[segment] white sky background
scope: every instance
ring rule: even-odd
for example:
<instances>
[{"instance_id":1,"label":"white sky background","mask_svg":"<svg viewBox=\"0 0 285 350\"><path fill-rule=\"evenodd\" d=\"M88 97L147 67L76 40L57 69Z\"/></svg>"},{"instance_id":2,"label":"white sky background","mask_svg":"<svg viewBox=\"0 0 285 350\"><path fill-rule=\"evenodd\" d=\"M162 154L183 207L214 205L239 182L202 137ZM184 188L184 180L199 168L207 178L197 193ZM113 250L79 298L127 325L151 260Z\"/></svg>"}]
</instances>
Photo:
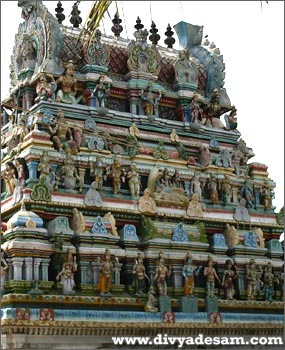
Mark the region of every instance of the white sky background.
<instances>
[{"instance_id":1,"label":"white sky background","mask_svg":"<svg viewBox=\"0 0 285 350\"><path fill-rule=\"evenodd\" d=\"M164 47L165 33L168 23L173 26L182 20L192 24L204 26L204 35L208 35L208 40L215 43L223 55L226 68L225 87L232 104L238 109L238 129L248 147L252 148L256 156L249 161L263 163L268 166L269 177L276 182L274 205L278 213L284 202L284 28L284 1L262 1L262 7L260 1L117 1L120 16L124 30L120 35L125 38L134 39L133 35L137 17L139 16L146 29L150 30L151 20L155 22L161 38L158 44ZM18 25L23 21L21 17L21 10L17 5L17 1L1 1L1 99L7 97L10 85L9 72L10 57L12 53L15 35L18 30ZM79 8L84 23L93 1L81 1ZM70 25L69 16L74 1L62 1L66 18L63 24ZM104 34L111 35L111 21L106 13L101 29ZM53 15L58 1L42 1ZM115 3L108 8L112 20L115 13ZM175 48L179 49L179 43L174 29Z\"/></svg>"}]
</instances>

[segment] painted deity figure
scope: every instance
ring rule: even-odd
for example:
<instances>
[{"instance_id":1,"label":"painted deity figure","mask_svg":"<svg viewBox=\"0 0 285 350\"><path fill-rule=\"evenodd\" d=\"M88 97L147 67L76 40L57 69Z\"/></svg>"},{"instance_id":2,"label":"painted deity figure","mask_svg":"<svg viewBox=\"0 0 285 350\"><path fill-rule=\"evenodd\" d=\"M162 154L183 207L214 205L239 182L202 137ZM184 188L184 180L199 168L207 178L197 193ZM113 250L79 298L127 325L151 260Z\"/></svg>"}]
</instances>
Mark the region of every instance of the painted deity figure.
<instances>
[{"instance_id":1,"label":"painted deity figure","mask_svg":"<svg viewBox=\"0 0 285 350\"><path fill-rule=\"evenodd\" d=\"M61 168L60 170L60 174L64 187L65 188L69 190L74 190L76 187L77 181L81 181L76 168L74 160L73 159L70 150L66 150L66 159L64 160L64 164Z\"/></svg>"},{"instance_id":2,"label":"painted deity figure","mask_svg":"<svg viewBox=\"0 0 285 350\"><path fill-rule=\"evenodd\" d=\"M216 204L218 204L218 182L216 177L211 175L209 183L210 195L211 203L215 205Z\"/></svg>"},{"instance_id":3,"label":"painted deity figure","mask_svg":"<svg viewBox=\"0 0 285 350\"><path fill-rule=\"evenodd\" d=\"M194 94L192 100L190 104L191 122L192 123L201 123L202 119L203 111L200 107L200 105L198 101L198 95L196 94Z\"/></svg>"},{"instance_id":4,"label":"painted deity figure","mask_svg":"<svg viewBox=\"0 0 285 350\"><path fill-rule=\"evenodd\" d=\"M96 96L98 103L98 107L102 107L105 108L106 100L106 98L110 90L110 84L106 83L105 81L105 77L102 73L99 78L99 80L93 91L93 96Z\"/></svg>"},{"instance_id":5,"label":"painted deity figure","mask_svg":"<svg viewBox=\"0 0 285 350\"><path fill-rule=\"evenodd\" d=\"M13 194L13 204L19 203L23 196L23 188L25 184L26 179L28 179L29 175L27 166L26 162L24 158L17 158L15 159L15 163L18 173L18 178Z\"/></svg>"},{"instance_id":6,"label":"painted deity figure","mask_svg":"<svg viewBox=\"0 0 285 350\"><path fill-rule=\"evenodd\" d=\"M53 175L55 179L56 176L54 170L53 170L47 150L45 150L40 158L40 159L37 170L39 171L40 175L40 177L45 177L45 184L52 190L54 185L52 179Z\"/></svg>"},{"instance_id":7,"label":"painted deity figure","mask_svg":"<svg viewBox=\"0 0 285 350\"><path fill-rule=\"evenodd\" d=\"M95 180L98 185L98 190L101 191L103 187L104 173L104 168L102 160L102 157L98 157L97 161L95 163L91 163L90 174L91 175L95 176Z\"/></svg>"},{"instance_id":8,"label":"painted deity figure","mask_svg":"<svg viewBox=\"0 0 285 350\"><path fill-rule=\"evenodd\" d=\"M209 256L208 259L208 264L206 268L205 266L204 273L204 277L205 275L207 279L206 283L207 295L210 297L214 297L214 291L215 283L215 279L218 280L219 283L222 283L221 282L218 276L214 267L213 268L214 262L213 258Z\"/></svg>"},{"instance_id":9,"label":"painted deity figure","mask_svg":"<svg viewBox=\"0 0 285 350\"><path fill-rule=\"evenodd\" d=\"M5 165L5 169L2 174L2 176L4 180L6 188L6 193L9 194L13 194L15 189L18 184L18 172L17 168L12 161L8 161Z\"/></svg>"},{"instance_id":10,"label":"painted deity figure","mask_svg":"<svg viewBox=\"0 0 285 350\"><path fill-rule=\"evenodd\" d=\"M146 273L146 271L143 262L143 253L138 253L137 259L133 267L133 271L132 272L135 278L134 283L135 292L137 295L144 294L146 287L146 279L150 284L150 280Z\"/></svg>"},{"instance_id":11,"label":"painted deity figure","mask_svg":"<svg viewBox=\"0 0 285 350\"><path fill-rule=\"evenodd\" d=\"M75 287L74 274L77 270L76 257L75 259L75 255L73 259L72 249L68 248L65 260L63 264L62 270L60 272L57 276L56 279L58 281L60 280L63 286L63 291L62 289L63 294L75 294L74 287Z\"/></svg>"},{"instance_id":12,"label":"painted deity figure","mask_svg":"<svg viewBox=\"0 0 285 350\"><path fill-rule=\"evenodd\" d=\"M70 148L70 142L73 141L73 137L71 128L69 126L64 117L64 112L61 110L59 110L57 116L57 122L55 126L56 127L53 127L49 126L49 129L52 135L56 135L52 137L52 139L54 143L55 149L60 150L64 150Z\"/></svg>"},{"instance_id":13,"label":"painted deity figure","mask_svg":"<svg viewBox=\"0 0 285 350\"><path fill-rule=\"evenodd\" d=\"M42 74L39 81L36 86L36 90L37 96L35 100L36 103L42 100L47 101L52 101L54 98L54 93L56 88L56 84L53 76L49 74Z\"/></svg>"},{"instance_id":14,"label":"painted deity figure","mask_svg":"<svg viewBox=\"0 0 285 350\"><path fill-rule=\"evenodd\" d=\"M147 312L152 312L154 313L158 311L157 304L157 300L155 296L155 290L154 286L150 286L148 293L148 297L144 310Z\"/></svg>"},{"instance_id":15,"label":"painted deity figure","mask_svg":"<svg viewBox=\"0 0 285 350\"><path fill-rule=\"evenodd\" d=\"M56 102L60 102L70 104L76 104L77 102L76 97L75 97L77 93L77 81L74 77L74 71L75 67L71 60L69 61L64 70L63 75L56 80L57 87L60 89L57 91Z\"/></svg>"},{"instance_id":16,"label":"painted deity figure","mask_svg":"<svg viewBox=\"0 0 285 350\"><path fill-rule=\"evenodd\" d=\"M274 292L274 284L275 278L272 269L272 263L270 262L268 262L265 268L264 275L263 273L264 292L264 297L266 301L272 302L272 300Z\"/></svg>"},{"instance_id":17,"label":"painted deity figure","mask_svg":"<svg viewBox=\"0 0 285 350\"><path fill-rule=\"evenodd\" d=\"M28 166L27 168L26 160L24 158L20 158L20 157L15 159L15 163L18 173L18 182L19 186L23 187L25 185L25 181L29 178Z\"/></svg>"},{"instance_id":18,"label":"painted deity figure","mask_svg":"<svg viewBox=\"0 0 285 350\"><path fill-rule=\"evenodd\" d=\"M246 208L253 208L253 201L254 199L253 194L253 190L249 182L250 181L245 181L243 186L242 189L241 188L243 198L246 200Z\"/></svg>"},{"instance_id":19,"label":"painted deity figure","mask_svg":"<svg viewBox=\"0 0 285 350\"><path fill-rule=\"evenodd\" d=\"M187 295L191 296L193 295L194 287L194 277L199 267L196 267L193 262L193 258L191 253L187 253L184 260L184 265L182 269L182 275L184 278L184 295L187 296Z\"/></svg>"},{"instance_id":20,"label":"painted deity figure","mask_svg":"<svg viewBox=\"0 0 285 350\"><path fill-rule=\"evenodd\" d=\"M226 267L223 273L222 282L222 286L224 287L226 299L233 300L234 298L235 292L235 288L234 281L238 276L236 269L230 259L229 258L226 262Z\"/></svg>"},{"instance_id":21,"label":"painted deity figure","mask_svg":"<svg viewBox=\"0 0 285 350\"><path fill-rule=\"evenodd\" d=\"M133 197L139 198L139 195L141 185L140 181L140 177L137 171L135 162L130 165L130 169L127 174L127 177L129 181L129 186L132 198Z\"/></svg>"},{"instance_id":22,"label":"painted deity figure","mask_svg":"<svg viewBox=\"0 0 285 350\"><path fill-rule=\"evenodd\" d=\"M157 210L156 208L156 204L154 200L151 196L151 192L149 188L146 188L142 197L139 198L139 203L138 208L140 212L144 213L148 213L155 214Z\"/></svg>"},{"instance_id":23,"label":"painted deity figure","mask_svg":"<svg viewBox=\"0 0 285 350\"><path fill-rule=\"evenodd\" d=\"M263 283L260 279L260 272L257 271L254 258L251 258L249 263L250 264L246 265L246 270L247 290L247 299L250 300L254 300L256 295L256 285L258 281L262 286L263 284Z\"/></svg>"},{"instance_id":24,"label":"painted deity figure","mask_svg":"<svg viewBox=\"0 0 285 350\"><path fill-rule=\"evenodd\" d=\"M265 210L269 210L271 207L271 202L272 198L271 193L271 189L269 183L266 181L265 181L262 188L261 195L261 201L263 205L264 209Z\"/></svg>"},{"instance_id":25,"label":"painted deity figure","mask_svg":"<svg viewBox=\"0 0 285 350\"><path fill-rule=\"evenodd\" d=\"M200 200L202 195L202 191L200 183L199 176L197 173L195 173L191 181L190 186L190 194L193 198L193 194L197 194L198 195L198 199Z\"/></svg>"},{"instance_id":26,"label":"painted deity figure","mask_svg":"<svg viewBox=\"0 0 285 350\"><path fill-rule=\"evenodd\" d=\"M106 249L103 258L103 260L100 267L99 288L100 292L102 295L107 294L109 293L112 285L112 278L114 267L112 262L111 261L111 253L109 249Z\"/></svg>"},{"instance_id":27,"label":"painted deity figure","mask_svg":"<svg viewBox=\"0 0 285 350\"><path fill-rule=\"evenodd\" d=\"M121 186L122 182L125 182L125 179L126 173L124 169L121 169L121 166L119 160L115 158L113 165L111 169L112 170L107 170L107 174L112 178L113 184L113 190L114 194L119 194L121 190Z\"/></svg>"},{"instance_id":28,"label":"painted deity figure","mask_svg":"<svg viewBox=\"0 0 285 350\"><path fill-rule=\"evenodd\" d=\"M159 260L158 258L155 274L154 279L157 285L158 291L159 291L159 295L167 295L167 287L166 278L171 276L171 264L168 269L165 263L164 255L161 251L159 254Z\"/></svg>"},{"instance_id":29,"label":"painted deity figure","mask_svg":"<svg viewBox=\"0 0 285 350\"><path fill-rule=\"evenodd\" d=\"M158 104L162 96L161 91L159 91L159 94L156 98L155 95L153 92L153 87L152 83L149 83L147 87L147 91L145 93L143 89L141 91L141 98L144 103L144 109L147 116L152 116L154 115L158 117Z\"/></svg>"},{"instance_id":30,"label":"painted deity figure","mask_svg":"<svg viewBox=\"0 0 285 350\"><path fill-rule=\"evenodd\" d=\"M229 177L226 174L224 178L222 181L221 188L222 192L223 202L225 206L229 204L231 202L232 190Z\"/></svg>"}]
</instances>

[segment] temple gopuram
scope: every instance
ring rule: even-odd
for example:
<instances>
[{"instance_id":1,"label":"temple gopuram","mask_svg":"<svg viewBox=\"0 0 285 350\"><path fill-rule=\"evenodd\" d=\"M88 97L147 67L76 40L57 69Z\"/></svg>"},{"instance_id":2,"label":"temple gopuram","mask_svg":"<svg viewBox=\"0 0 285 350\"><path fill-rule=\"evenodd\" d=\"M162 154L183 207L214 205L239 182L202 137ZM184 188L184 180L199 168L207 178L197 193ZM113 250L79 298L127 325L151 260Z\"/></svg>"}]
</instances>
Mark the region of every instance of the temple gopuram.
<instances>
[{"instance_id":1,"label":"temple gopuram","mask_svg":"<svg viewBox=\"0 0 285 350\"><path fill-rule=\"evenodd\" d=\"M225 65L221 51L203 35L203 27L181 21L165 28L164 37L160 37L154 21L147 30L139 17L134 19L133 40L124 39L121 35L123 29L118 12L113 17L112 36L102 35L98 26L99 13L107 10L111 1L94 2L86 25L80 29L81 20L77 1L73 7L70 20L73 27L62 25L63 15L60 0L54 16L40 0L18 0L22 15L11 58L9 95L1 104L1 323L3 349L115 349L112 336L154 336L159 335L194 337L203 334L209 336L233 336L282 337L284 324L284 253L279 238L284 229L282 212L276 213L273 205L275 182L269 178L266 164L251 161L254 152L238 130L238 107L231 102L224 85ZM174 49L174 30L177 34L181 49Z\"/></svg>"}]
</instances>

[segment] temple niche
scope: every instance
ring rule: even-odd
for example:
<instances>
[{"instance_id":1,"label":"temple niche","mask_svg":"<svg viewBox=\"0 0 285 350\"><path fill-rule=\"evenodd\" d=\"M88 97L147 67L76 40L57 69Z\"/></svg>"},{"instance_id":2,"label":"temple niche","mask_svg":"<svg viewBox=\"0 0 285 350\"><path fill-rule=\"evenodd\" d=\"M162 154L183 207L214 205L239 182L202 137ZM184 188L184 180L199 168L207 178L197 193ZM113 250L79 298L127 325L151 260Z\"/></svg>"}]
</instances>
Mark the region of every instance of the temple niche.
<instances>
[{"instance_id":1,"label":"temple niche","mask_svg":"<svg viewBox=\"0 0 285 350\"><path fill-rule=\"evenodd\" d=\"M92 17L85 29L68 30L60 21L63 8L58 4L56 17L50 13L41 1L18 1L23 20L16 35L11 64L11 94L2 102L1 223L1 285L4 344L18 341L16 349L38 344L52 344L54 350L62 348L67 344L71 348L78 339L90 349L95 349L94 340L103 343L116 327L116 335L125 335L125 329L132 329L133 335L155 335L159 329L167 332L169 324L176 335L206 333L213 322L223 322L223 335L245 335L248 329L258 336L282 333L284 298L283 250L279 238L285 226L273 206L275 182L270 178L266 164L250 161L255 154L239 132L237 118L247 118L238 114L238 106L232 104L225 88L225 64L219 48L203 39L203 27L181 22L173 25L183 49L174 49L171 25L167 28L164 48L155 22L148 31L139 18L134 19L134 40L123 39L118 12L112 21L114 37L108 37L92 27ZM72 11L72 25L81 23L78 1ZM29 345L25 339L24 334L29 334Z\"/></svg>"}]
</instances>

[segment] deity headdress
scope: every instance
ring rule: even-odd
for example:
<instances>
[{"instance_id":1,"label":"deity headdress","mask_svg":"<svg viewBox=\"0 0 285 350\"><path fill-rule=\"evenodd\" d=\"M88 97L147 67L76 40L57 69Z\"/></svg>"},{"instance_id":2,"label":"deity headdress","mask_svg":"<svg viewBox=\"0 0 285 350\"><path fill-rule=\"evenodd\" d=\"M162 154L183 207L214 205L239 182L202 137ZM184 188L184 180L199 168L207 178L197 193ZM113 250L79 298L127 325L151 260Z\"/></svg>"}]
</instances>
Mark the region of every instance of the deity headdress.
<instances>
[{"instance_id":1,"label":"deity headdress","mask_svg":"<svg viewBox=\"0 0 285 350\"><path fill-rule=\"evenodd\" d=\"M192 261L193 259L193 254L192 256L191 252L188 252L185 257L184 260L184 262L188 262L186 261L190 258Z\"/></svg>"}]
</instances>

